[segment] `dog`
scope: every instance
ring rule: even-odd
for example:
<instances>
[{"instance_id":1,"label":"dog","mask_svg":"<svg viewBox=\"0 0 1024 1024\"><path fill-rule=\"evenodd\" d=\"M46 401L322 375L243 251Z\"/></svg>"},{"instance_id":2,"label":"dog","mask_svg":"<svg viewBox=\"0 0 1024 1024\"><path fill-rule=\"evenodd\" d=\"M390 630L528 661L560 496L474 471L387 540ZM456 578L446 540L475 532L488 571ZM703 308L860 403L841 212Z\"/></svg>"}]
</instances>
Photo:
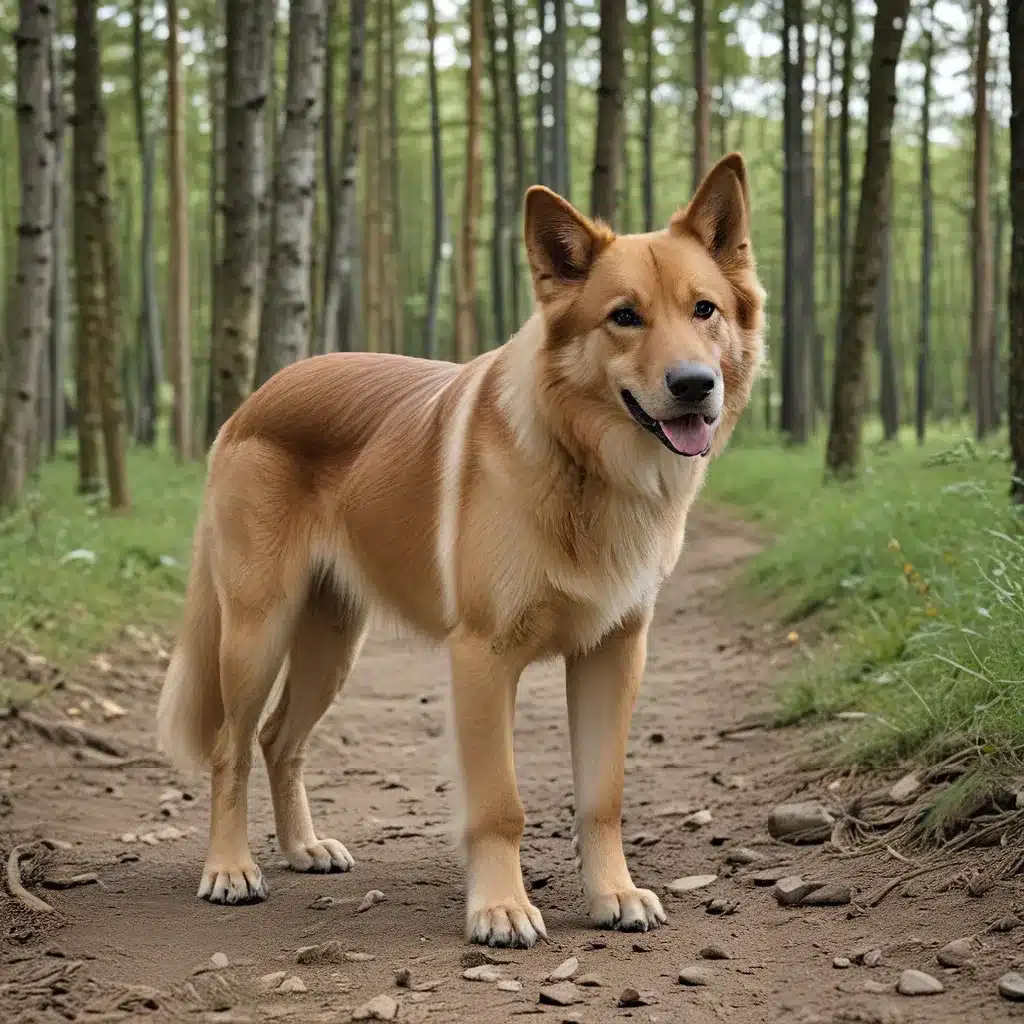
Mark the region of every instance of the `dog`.
<instances>
[{"instance_id":1,"label":"dog","mask_svg":"<svg viewBox=\"0 0 1024 1024\"><path fill-rule=\"evenodd\" d=\"M596 927L643 932L667 921L657 895L633 884L621 844L621 810L628 729L645 662L646 637L659 587L681 554L687 516L711 457L722 450L749 397L763 357L763 298L751 245L749 188L744 160L735 152L719 161L663 231L620 237L541 185L526 192L523 228L536 305L525 325L504 345L460 365L390 354L338 353L307 358L280 371L245 401L220 430L209 455L207 480L196 529L181 631L163 685L158 710L158 742L176 762L210 770L212 791L209 849L197 895L214 903L233 904L265 899L266 883L250 852L247 834L247 785L256 733L268 769L279 846L294 870L312 872L347 871L354 861L344 846L314 829L303 781L304 752L311 731L337 695L359 654L371 611L378 608L450 651L455 752L461 783L461 839L467 874L466 938L490 946L532 947L547 931L523 884L519 846L526 820L515 780L512 728L517 682L535 660L564 657L576 812L574 843L590 918ZM262 719L276 680L282 688L274 710Z\"/></svg>"}]
</instances>

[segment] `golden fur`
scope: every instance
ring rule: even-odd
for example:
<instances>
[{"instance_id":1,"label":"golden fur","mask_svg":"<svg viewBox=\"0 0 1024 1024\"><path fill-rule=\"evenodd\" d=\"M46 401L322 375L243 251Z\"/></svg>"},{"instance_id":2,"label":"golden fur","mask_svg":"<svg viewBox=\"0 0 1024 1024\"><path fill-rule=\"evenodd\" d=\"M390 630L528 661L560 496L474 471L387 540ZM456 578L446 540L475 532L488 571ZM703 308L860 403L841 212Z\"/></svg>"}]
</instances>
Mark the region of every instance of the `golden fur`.
<instances>
[{"instance_id":1,"label":"golden fur","mask_svg":"<svg viewBox=\"0 0 1024 1024\"><path fill-rule=\"evenodd\" d=\"M620 821L624 761L631 710L643 671L647 630L658 588L680 555L687 513L702 483L708 459L675 454L652 424L686 423L718 453L745 406L762 357L762 296L749 239L749 201L744 163L735 153L715 165L691 202L661 232L623 237L584 218L556 194L537 186L526 194L525 235L538 308L509 343L462 366L384 354L334 354L307 359L284 369L250 397L222 429L210 454L207 486L197 528L182 630L161 695L158 724L161 746L180 761L210 768L212 783L210 848L198 895L224 904L263 898L266 886L248 848L246 798L252 743L275 680L287 662L280 699L258 732L271 783L279 843L292 868L307 871L348 870L353 861L341 843L315 833L301 776L306 742L357 658L370 610L378 607L451 650L456 751L462 780L463 842L468 864L467 936L477 942L531 946L545 932L540 912L527 899L518 862L524 814L516 788L511 731L517 680L537 658L565 657L577 818L575 842L591 917L600 926L643 931L666 920L657 896L634 886L622 852ZM714 369L714 388L702 418L685 411L666 385L666 369L687 362ZM627 306L638 322L626 327L608 316ZM637 419L625 404L627 391L643 411Z\"/></svg>"}]
</instances>

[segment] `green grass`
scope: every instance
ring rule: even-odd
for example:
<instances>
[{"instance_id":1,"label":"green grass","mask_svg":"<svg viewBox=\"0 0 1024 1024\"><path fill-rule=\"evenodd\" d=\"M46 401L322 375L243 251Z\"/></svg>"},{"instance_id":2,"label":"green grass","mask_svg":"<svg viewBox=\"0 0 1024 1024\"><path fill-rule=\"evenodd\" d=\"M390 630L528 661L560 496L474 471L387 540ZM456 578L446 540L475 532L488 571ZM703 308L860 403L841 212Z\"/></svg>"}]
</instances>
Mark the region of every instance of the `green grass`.
<instances>
[{"instance_id":1,"label":"green grass","mask_svg":"<svg viewBox=\"0 0 1024 1024\"><path fill-rule=\"evenodd\" d=\"M1011 770L1024 748L1024 520L1008 503L1010 467L1002 447L981 448L948 433L920 449L907 437L897 446L869 443L862 478L850 484L823 483L823 447L820 441L801 451L748 441L731 449L711 473L707 495L766 525L776 540L750 564L744 583L796 632L825 633L822 642L808 646L804 660L783 687L779 717L781 724L853 709L867 714L856 726L844 726L835 754L841 760L877 766L905 759L935 760L953 748L976 746L991 771Z\"/></svg>"},{"instance_id":2,"label":"green grass","mask_svg":"<svg viewBox=\"0 0 1024 1024\"><path fill-rule=\"evenodd\" d=\"M40 654L63 666L71 666L104 647L126 626L146 627L167 626L177 617L184 591L191 540L205 467L203 462L178 468L170 456L138 451L129 454L128 471L133 507L126 515L111 515L102 498L86 498L76 493L76 464L70 452L45 465L22 510L0 522L0 648L13 644ZM0 704L12 695L11 681L0 678Z\"/></svg>"}]
</instances>

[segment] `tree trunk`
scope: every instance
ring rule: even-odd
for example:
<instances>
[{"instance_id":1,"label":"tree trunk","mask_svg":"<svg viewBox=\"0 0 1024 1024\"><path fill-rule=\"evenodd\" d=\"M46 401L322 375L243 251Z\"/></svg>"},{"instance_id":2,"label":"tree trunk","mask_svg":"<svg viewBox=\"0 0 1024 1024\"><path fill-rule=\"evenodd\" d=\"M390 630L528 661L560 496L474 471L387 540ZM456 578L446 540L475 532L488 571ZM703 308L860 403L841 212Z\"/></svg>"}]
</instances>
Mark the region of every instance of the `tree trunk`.
<instances>
[{"instance_id":1,"label":"tree trunk","mask_svg":"<svg viewBox=\"0 0 1024 1024\"><path fill-rule=\"evenodd\" d=\"M705 4L705 0L694 0L693 17L693 45L695 99L693 133L693 191L695 192L709 169L710 151L711 92L708 63L708 43Z\"/></svg>"},{"instance_id":2,"label":"tree trunk","mask_svg":"<svg viewBox=\"0 0 1024 1024\"><path fill-rule=\"evenodd\" d=\"M511 114L511 124L514 164L514 185L515 199L512 208L518 212L526 191L526 151L523 122L519 96L518 47L516 24L516 10L517 0L504 0L505 16L506 67ZM510 285L512 329L517 330L521 323L521 309L522 291L519 225L514 219L507 234L508 258L511 278Z\"/></svg>"},{"instance_id":3,"label":"tree trunk","mask_svg":"<svg viewBox=\"0 0 1024 1024\"><path fill-rule=\"evenodd\" d=\"M51 43L50 57L51 61L51 118L54 137L53 201L52 220L53 274L51 298L51 323L48 366L50 373L48 384L51 394L49 405L51 421L49 433L50 441L49 457L56 457L56 445L65 432L65 400L64 391L69 331L67 206L68 200L66 162L66 121L64 100L63 53L55 35ZM58 5L53 3L55 23L59 25Z\"/></svg>"},{"instance_id":4,"label":"tree trunk","mask_svg":"<svg viewBox=\"0 0 1024 1024\"><path fill-rule=\"evenodd\" d=\"M644 231L649 232L654 231L655 217L654 180L654 144L655 110L653 95L655 84L656 49L655 44L656 0L647 0L646 19L646 44L643 155L643 191Z\"/></svg>"},{"instance_id":5,"label":"tree trunk","mask_svg":"<svg viewBox=\"0 0 1024 1024\"><path fill-rule=\"evenodd\" d=\"M851 182L850 107L854 76L854 44L856 24L854 0L844 0L843 65L840 95L839 150L838 245L838 286L840 298L840 311L836 321L836 353L841 346L842 318L842 304L847 289L849 252L849 223Z\"/></svg>"},{"instance_id":6,"label":"tree trunk","mask_svg":"<svg viewBox=\"0 0 1024 1024\"><path fill-rule=\"evenodd\" d=\"M435 0L427 0L428 66L428 78L430 102L433 227L430 274L428 288L424 346L424 357L433 359L437 353L437 319L440 293L445 227L444 185L442 140L436 60L436 45L437 25Z\"/></svg>"},{"instance_id":7,"label":"tree trunk","mask_svg":"<svg viewBox=\"0 0 1024 1024\"><path fill-rule=\"evenodd\" d=\"M224 423L246 398L251 389L257 344L263 274L263 235L262 224L265 200L265 139L270 57L270 21L267 3L262 0L226 0L227 25L224 212L223 279L223 317L218 344L216 406L218 426Z\"/></svg>"},{"instance_id":8,"label":"tree trunk","mask_svg":"<svg viewBox=\"0 0 1024 1024\"><path fill-rule=\"evenodd\" d=\"M935 52L934 23L934 0L931 0L927 9L926 45L921 118L921 161L920 165L922 234L921 241L919 330L916 376L916 433L918 444L925 442L929 399L931 292L933 230L933 207L931 173L930 127L933 68Z\"/></svg>"},{"instance_id":9,"label":"tree trunk","mask_svg":"<svg viewBox=\"0 0 1024 1024\"><path fill-rule=\"evenodd\" d=\"M1008 308L1009 324L1009 382L1008 405L1009 432L1012 462L1010 495L1017 504L1024 504L1024 0L1008 0L1007 14L1011 92L1010 145L1011 152L1009 182L1012 234Z\"/></svg>"},{"instance_id":10,"label":"tree trunk","mask_svg":"<svg viewBox=\"0 0 1024 1024\"><path fill-rule=\"evenodd\" d=\"M831 475L848 478L857 472L860 458L865 363L873 328L875 293L881 268L883 237L890 217L889 200L892 154L892 130L896 101L895 77L909 9L909 0L880 0L876 8L870 69L865 159L849 283L844 287L839 346L834 367L832 411L825 466Z\"/></svg>"},{"instance_id":11,"label":"tree trunk","mask_svg":"<svg viewBox=\"0 0 1024 1024\"><path fill-rule=\"evenodd\" d=\"M566 11L566 0L553 0L554 16L554 30L551 40L551 58L553 67L552 90L551 94L553 115L553 189L567 199L571 197L571 167L568 137L568 57Z\"/></svg>"},{"instance_id":12,"label":"tree trunk","mask_svg":"<svg viewBox=\"0 0 1024 1024\"><path fill-rule=\"evenodd\" d=\"M185 139L184 92L179 54L178 0L167 0L168 35L167 50L168 72L168 198L170 211L169 234L168 340L174 398L171 436L179 463L188 460L192 454L192 420L191 389L192 367L190 333L188 203L188 194L185 170Z\"/></svg>"},{"instance_id":13,"label":"tree trunk","mask_svg":"<svg viewBox=\"0 0 1024 1024\"><path fill-rule=\"evenodd\" d=\"M540 36L537 51L538 68L535 98L535 144L536 178L537 183L552 187L554 182L553 127L548 120L553 120L552 95L553 86L552 35L548 30L548 12L551 0L537 0L537 17Z\"/></svg>"},{"instance_id":14,"label":"tree trunk","mask_svg":"<svg viewBox=\"0 0 1024 1024\"><path fill-rule=\"evenodd\" d=\"M397 56L400 48L398 20L396 14L396 0L388 0L388 84L387 91L388 113L388 200L387 211L389 230L386 287L391 307L390 315L392 340L391 351L398 353L403 352L403 308L401 263L402 259L401 210L401 193L400 188L401 174L399 145L400 127L398 119L398 98L399 83Z\"/></svg>"},{"instance_id":15,"label":"tree trunk","mask_svg":"<svg viewBox=\"0 0 1024 1024\"><path fill-rule=\"evenodd\" d=\"M481 154L480 135L481 105L481 83L483 56L483 0L470 0L470 64L467 83L467 144L465 188L457 272L456 353L459 361L468 361L478 352L476 321L476 228L480 212L481 180Z\"/></svg>"},{"instance_id":16,"label":"tree trunk","mask_svg":"<svg viewBox=\"0 0 1024 1024\"><path fill-rule=\"evenodd\" d=\"M824 213L822 247L825 258L825 305L830 312L834 307L836 292L834 285L833 232L833 193L832 170L833 138L835 125L832 112L836 67L836 52L839 0L831 0L828 34L827 83L824 112L822 177Z\"/></svg>"},{"instance_id":17,"label":"tree trunk","mask_svg":"<svg viewBox=\"0 0 1024 1024\"><path fill-rule=\"evenodd\" d=\"M977 47L975 67L975 85L972 244L972 312L971 377L976 436L982 440L994 427L994 416L990 401L991 391L990 378L993 372L991 345L991 327L993 292L990 199L990 127L987 92L991 9L991 0L978 0L976 9Z\"/></svg>"},{"instance_id":18,"label":"tree trunk","mask_svg":"<svg viewBox=\"0 0 1024 1024\"><path fill-rule=\"evenodd\" d=\"M21 191L17 254L8 311L8 358L3 409L0 424L0 509L19 505L25 485L28 452L37 418L36 402L40 362L48 337L53 265L53 192L54 156L51 97L51 49L55 22L52 4L43 0L20 0L20 21L14 37L16 53L16 102Z\"/></svg>"},{"instance_id":19,"label":"tree trunk","mask_svg":"<svg viewBox=\"0 0 1024 1024\"><path fill-rule=\"evenodd\" d=\"M494 313L494 327L497 343L502 344L508 337L505 297L506 292L505 241L508 194L506 182L505 126L501 68L498 47L498 27L496 15L497 0L486 0L485 23L488 47L492 106L491 135L492 141L492 174L494 193L492 212L491 266L492 274L492 301Z\"/></svg>"},{"instance_id":20,"label":"tree trunk","mask_svg":"<svg viewBox=\"0 0 1024 1024\"><path fill-rule=\"evenodd\" d=\"M784 0L783 8L784 144L784 223L785 245L782 356L782 393L781 426L792 443L803 444L809 439L811 414L809 360L811 336L808 330L810 320L807 309L810 268L808 264L806 218L806 153L802 111L804 70L804 50L802 40L803 18L802 0Z\"/></svg>"},{"instance_id":21,"label":"tree trunk","mask_svg":"<svg viewBox=\"0 0 1024 1024\"><path fill-rule=\"evenodd\" d=\"M355 245L356 191L358 173L366 27L366 0L351 0L349 10L348 70L347 91L343 119L338 181L333 198L333 237L331 241L329 266L327 270L322 326L322 351L328 352L351 349L351 325L353 304L353 269Z\"/></svg>"},{"instance_id":22,"label":"tree trunk","mask_svg":"<svg viewBox=\"0 0 1024 1024\"><path fill-rule=\"evenodd\" d=\"M141 270L139 304L139 347L141 359L141 397L139 440L150 445L155 443L159 396L163 380L163 363L159 312L156 285L154 231L155 210L154 197L155 167L155 144L148 123L144 93L144 59L142 24L142 0L132 0L132 88L136 135L142 178L142 221L140 247Z\"/></svg>"},{"instance_id":23,"label":"tree trunk","mask_svg":"<svg viewBox=\"0 0 1024 1024\"><path fill-rule=\"evenodd\" d=\"M884 229L881 264L876 296L877 308L875 320L875 335L879 358L880 408L884 439L891 442L898 438L900 422L899 399L899 386L892 334L892 241L893 227L891 215ZM892 179L890 175L890 187L888 201L891 212L893 197Z\"/></svg>"},{"instance_id":24,"label":"tree trunk","mask_svg":"<svg viewBox=\"0 0 1024 1024\"><path fill-rule=\"evenodd\" d=\"M600 0L600 58L601 62L594 158L591 185L591 215L610 224L615 222L616 185L621 155L621 137L623 122L624 34L626 22L626 0Z\"/></svg>"},{"instance_id":25,"label":"tree trunk","mask_svg":"<svg viewBox=\"0 0 1024 1024\"><path fill-rule=\"evenodd\" d=\"M204 439L207 450L213 444L217 428L217 362L218 340L221 336L223 321L223 267L222 190L226 160L224 141L225 102L224 97L226 82L224 63L224 47L218 44L218 33L215 29L205 35L208 51L208 101L211 125L209 157L207 211L209 243L209 266L211 299L206 390ZM216 25L220 25L223 19L224 0L218 0L216 7Z\"/></svg>"},{"instance_id":26,"label":"tree trunk","mask_svg":"<svg viewBox=\"0 0 1024 1024\"><path fill-rule=\"evenodd\" d=\"M386 188L383 184L382 165L385 152L384 139L383 76L384 34L383 12L378 4L375 26L373 71L370 82L366 129L372 132L369 144L365 146L366 179L369 184L366 193L364 260L363 264L365 324L364 339L365 347L374 352L387 351L386 320L383 298L382 268L384 259L382 251L384 207Z\"/></svg>"},{"instance_id":27,"label":"tree trunk","mask_svg":"<svg viewBox=\"0 0 1024 1024\"><path fill-rule=\"evenodd\" d=\"M312 217L316 178L317 141L320 125L326 20L325 0L292 0L289 11L288 69L285 100L285 121L277 152L273 191L271 246L260 331L256 381L259 386L285 366L309 355Z\"/></svg>"}]
</instances>

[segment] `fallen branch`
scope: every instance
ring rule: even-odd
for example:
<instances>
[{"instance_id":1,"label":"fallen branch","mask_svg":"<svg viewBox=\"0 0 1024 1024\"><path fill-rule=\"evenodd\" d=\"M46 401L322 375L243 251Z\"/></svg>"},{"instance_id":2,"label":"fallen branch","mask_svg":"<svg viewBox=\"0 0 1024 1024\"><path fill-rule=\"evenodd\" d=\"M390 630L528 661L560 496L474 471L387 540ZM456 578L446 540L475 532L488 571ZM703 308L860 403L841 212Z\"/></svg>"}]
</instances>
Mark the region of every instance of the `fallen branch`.
<instances>
[{"instance_id":1,"label":"fallen branch","mask_svg":"<svg viewBox=\"0 0 1024 1024\"><path fill-rule=\"evenodd\" d=\"M60 890L68 889L82 886L92 884L102 885L97 874L93 872L89 872L68 877L60 878L47 878L42 881L41 885L46 888Z\"/></svg>"},{"instance_id":2,"label":"fallen branch","mask_svg":"<svg viewBox=\"0 0 1024 1024\"><path fill-rule=\"evenodd\" d=\"M116 758L125 758L126 751L107 737L88 728L65 721L57 722L44 719L29 711L19 710L15 718L51 742L62 746L91 748Z\"/></svg>"},{"instance_id":3,"label":"fallen branch","mask_svg":"<svg viewBox=\"0 0 1024 1024\"><path fill-rule=\"evenodd\" d=\"M39 842L14 847L9 856L7 863L7 880L8 888L12 896L31 909L42 913L53 913L54 909L51 905L28 891L21 882L20 861L32 857L38 853Z\"/></svg>"},{"instance_id":4,"label":"fallen branch","mask_svg":"<svg viewBox=\"0 0 1024 1024\"><path fill-rule=\"evenodd\" d=\"M945 865L938 863L910 871L886 884L879 892L864 903L866 908L875 908L894 890L904 883L928 873L938 870Z\"/></svg>"}]
</instances>

